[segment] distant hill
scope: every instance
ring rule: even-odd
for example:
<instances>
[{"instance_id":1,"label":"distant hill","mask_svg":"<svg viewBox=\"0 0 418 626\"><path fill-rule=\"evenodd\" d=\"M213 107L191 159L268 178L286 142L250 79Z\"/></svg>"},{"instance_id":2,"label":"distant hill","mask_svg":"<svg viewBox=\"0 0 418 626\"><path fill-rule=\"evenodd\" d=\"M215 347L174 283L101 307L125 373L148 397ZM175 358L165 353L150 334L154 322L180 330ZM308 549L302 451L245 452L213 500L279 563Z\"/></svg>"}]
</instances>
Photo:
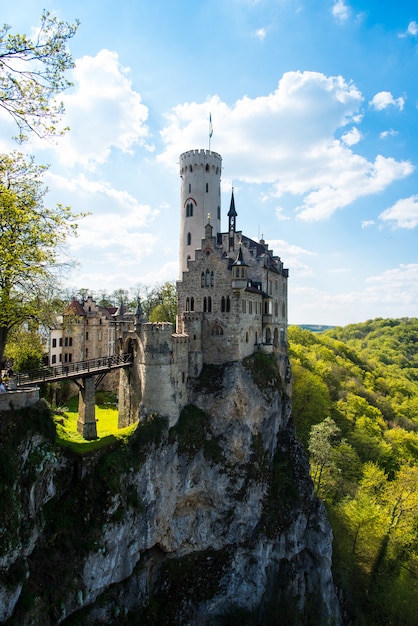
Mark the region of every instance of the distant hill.
<instances>
[{"instance_id":1,"label":"distant hill","mask_svg":"<svg viewBox=\"0 0 418 626\"><path fill-rule=\"evenodd\" d=\"M325 330L329 330L335 328L335 326L326 325L310 324L297 324L298 327L311 332L318 333L324 332Z\"/></svg>"}]
</instances>

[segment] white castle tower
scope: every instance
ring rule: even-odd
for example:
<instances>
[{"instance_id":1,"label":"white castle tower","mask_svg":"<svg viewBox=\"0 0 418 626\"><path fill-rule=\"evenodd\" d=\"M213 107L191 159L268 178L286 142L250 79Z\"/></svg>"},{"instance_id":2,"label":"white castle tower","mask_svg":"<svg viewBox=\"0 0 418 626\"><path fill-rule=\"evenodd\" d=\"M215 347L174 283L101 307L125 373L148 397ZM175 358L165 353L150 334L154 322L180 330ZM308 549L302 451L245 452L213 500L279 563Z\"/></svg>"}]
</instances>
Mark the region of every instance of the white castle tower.
<instances>
[{"instance_id":1,"label":"white castle tower","mask_svg":"<svg viewBox=\"0 0 418 626\"><path fill-rule=\"evenodd\" d=\"M185 152L180 157L181 197L180 206L181 210L180 231L180 280L182 277L182 273L188 269L188 260L194 259L194 251L200 247L205 231L205 225L210 221L215 238L221 230L221 206L220 185L222 161L220 154L209 150L198 149Z\"/></svg>"}]
</instances>

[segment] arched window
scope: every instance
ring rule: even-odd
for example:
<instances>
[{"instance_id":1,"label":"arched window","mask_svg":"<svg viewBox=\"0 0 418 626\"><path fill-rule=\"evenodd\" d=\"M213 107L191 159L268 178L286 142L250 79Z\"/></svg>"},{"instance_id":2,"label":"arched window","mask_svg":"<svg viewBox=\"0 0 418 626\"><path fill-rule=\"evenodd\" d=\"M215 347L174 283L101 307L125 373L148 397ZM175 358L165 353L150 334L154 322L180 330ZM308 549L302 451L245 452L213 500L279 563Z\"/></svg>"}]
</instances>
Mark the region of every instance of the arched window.
<instances>
[{"instance_id":1,"label":"arched window","mask_svg":"<svg viewBox=\"0 0 418 626\"><path fill-rule=\"evenodd\" d=\"M230 312L230 298L231 297L227 296L226 303L226 312Z\"/></svg>"},{"instance_id":2,"label":"arched window","mask_svg":"<svg viewBox=\"0 0 418 626\"><path fill-rule=\"evenodd\" d=\"M206 164L205 170L208 172L209 172L209 164Z\"/></svg>"},{"instance_id":3,"label":"arched window","mask_svg":"<svg viewBox=\"0 0 418 626\"><path fill-rule=\"evenodd\" d=\"M286 311L285 307L285 303L283 301L282 306L282 317L285 318Z\"/></svg>"},{"instance_id":4,"label":"arched window","mask_svg":"<svg viewBox=\"0 0 418 626\"><path fill-rule=\"evenodd\" d=\"M203 312L207 312L207 300L206 295L203 299Z\"/></svg>"},{"instance_id":5,"label":"arched window","mask_svg":"<svg viewBox=\"0 0 418 626\"><path fill-rule=\"evenodd\" d=\"M191 193L191 183L189 183L189 187L188 190L189 188L189 193Z\"/></svg>"},{"instance_id":6,"label":"arched window","mask_svg":"<svg viewBox=\"0 0 418 626\"><path fill-rule=\"evenodd\" d=\"M195 298L191 297L190 302L190 310L193 311L194 311L194 299Z\"/></svg>"},{"instance_id":7,"label":"arched window","mask_svg":"<svg viewBox=\"0 0 418 626\"><path fill-rule=\"evenodd\" d=\"M210 277L211 284L210 282L212 288L214 285L214 273L212 270L211 275L211 279Z\"/></svg>"},{"instance_id":8,"label":"arched window","mask_svg":"<svg viewBox=\"0 0 418 626\"><path fill-rule=\"evenodd\" d=\"M208 269L206 271L205 279L205 283L206 287L209 287L210 285L210 273Z\"/></svg>"},{"instance_id":9,"label":"arched window","mask_svg":"<svg viewBox=\"0 0 418 626\"><path fill-rule=\"evenodd\" d=\"M266 331L265 340L266 338L266 344L271 344L271 332L270 328L267 328Z\"/></svg>"},{"instance_id":10,"label":"arched window","mask_svg":"<svg viewBox=\"0 0 418 626\"><path fill-rule=\"evenodd\" d=\"M280 331L280 343L283 345L285 342L285 332L283 328L281 328Z\"/></svg>"},{"instance_id":11,"label":"arched window","mask_svg":"<svg viewBox=\"0 0 418 626\"><path fill-rule=\"evenodd\" d=\"M206 183L206 193L208 193L208 183Z\"/></svg>"},{"instance_id":12,"label":"arched window","mask_svg":"<svg viewBox=\"0 0 418 626\"><path fill-rule=\"evenodd\" d=\"M246 343L250 342L249 341L249 334L247 330L246 335Z\"/></svg>"},{"instance_id":13,"label":"arched window","mask_svg":"<svg viewBox=\"0 0 418 626\"><path fill-rule=\"evenodd\" d=\"M187 311L191 310L189 308L190 305L189 302L189 298L187 296L186 301L186 311Z\"/></svg>"},{"instance_id":14,"label":"arched window","mask_svg":"<svg viewBox=\"0 0 418 626\"><path fill-rule=\"evenodd\" d=\"M208 311L209 313L212 312L212 299L209 295L208 300Z\"/></svg>"},{"instance_id":15,"label":"arched window","mask_svg":"<svg viewBox=\"0 0 418 626\"><path fill-rule=\"evenodd\" d=\"M215 324L212 329L212 330L211 334L214 336L222 336L223 334L223 330L221 326L219 324Z\"/></svg>"},{"instance_id":16,"label":"arched window","mask_svg":"<svg viewBox=\"0 0 418 626\"><path fill-rule=\"evenodd\" d=\"M189 233L191 232L187 233L187 245L191 245L191 233Z\"/></svg>"},{"instance_id":17,"label":"arched window","mask_svg":"<svg viewBox=\"0 0 418 626\"><path fill-rule=\"evenodd\" d=\"M193 172L193 169L191 164L189 167L189 171L192 172Z\"/></svg>"},{"instance_id":18,"label":"arched window","mask_svg":"<svg viewBox=\"0 0 418 626\"><path fill-rule=\"evenodd\" d=\"M189 204L189 216L192 217L193 215L193 204L191 201Z\"/></svg>"},{"instance_id":19,"label":"arched window","mask_svg":"<svg viewBox=\"0 0 418 626\"><path fill-rule=\"evenodd\" d=\"M224 296L222 296L221 303L221 312L225 312L226 310L226 301Z\"/></svg>"},{"instance_id":20,"label":"arched window","mask_svg":"<svg viewBox=\"0 0 418 626\"><path fill-rule=\"evenodd\" d=\"M205 275L203 271L202 270L201 277L201 287L204 287L205 285Z\"/></svg>"}]
</instances>

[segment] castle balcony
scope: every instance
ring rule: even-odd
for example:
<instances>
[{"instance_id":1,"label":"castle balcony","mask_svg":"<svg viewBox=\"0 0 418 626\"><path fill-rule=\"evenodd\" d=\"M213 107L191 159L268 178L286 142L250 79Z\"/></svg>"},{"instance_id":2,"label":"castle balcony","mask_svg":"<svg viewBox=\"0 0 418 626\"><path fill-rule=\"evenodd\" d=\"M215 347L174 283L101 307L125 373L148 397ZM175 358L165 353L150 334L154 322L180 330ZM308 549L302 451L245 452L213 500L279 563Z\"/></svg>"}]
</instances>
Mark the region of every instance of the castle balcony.
<instances>
[{"instance_id":1,"label":"castle balcony","mask_svg":"<svg viewBox=\"0 0 418 626\"><path fill-rule=\"evenodd\" d=\"M263 314L262 319L262 323L263 327L264 327L271 324L272 322L272 314Z\"/></svg>"}]
</instances>

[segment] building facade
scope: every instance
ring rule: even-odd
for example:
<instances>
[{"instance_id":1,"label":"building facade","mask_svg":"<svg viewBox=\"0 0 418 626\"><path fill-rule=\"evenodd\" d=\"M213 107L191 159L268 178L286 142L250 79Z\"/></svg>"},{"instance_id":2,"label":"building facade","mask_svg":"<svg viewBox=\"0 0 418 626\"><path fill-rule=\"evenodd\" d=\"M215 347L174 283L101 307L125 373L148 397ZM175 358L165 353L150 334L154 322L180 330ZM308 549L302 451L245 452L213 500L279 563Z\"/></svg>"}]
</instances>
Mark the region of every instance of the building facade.
<instances>
[{"instance_id":1,"label":"building facade","mask_svg":"<svg viewBox=\"0 0 418 626\"><path fill-rule=\"evenodd\" d=\"M178 303L177 326L174 330L170 324L151 324L144 320L140 306L137 312L135 330L125 333L121 340L121 350L134 353L134 364L132 370L121 370L119 426L124 426L155 413L167 416L173 426L181 410L188 403L187 382L190 377L198 377L205 363L218 365L241 360L259 350L276 354L284 379L288 370L287 337L287 293L288 271L263 239L257 242L245 236L237 227L237 213L233 190L227 216L228 228L226 232L221 232L220 188L222 165L221 155L209 150L192 150L180 155L181 198L180 203L180 277L177 283Z\"/></svg>"}]
</instances>

